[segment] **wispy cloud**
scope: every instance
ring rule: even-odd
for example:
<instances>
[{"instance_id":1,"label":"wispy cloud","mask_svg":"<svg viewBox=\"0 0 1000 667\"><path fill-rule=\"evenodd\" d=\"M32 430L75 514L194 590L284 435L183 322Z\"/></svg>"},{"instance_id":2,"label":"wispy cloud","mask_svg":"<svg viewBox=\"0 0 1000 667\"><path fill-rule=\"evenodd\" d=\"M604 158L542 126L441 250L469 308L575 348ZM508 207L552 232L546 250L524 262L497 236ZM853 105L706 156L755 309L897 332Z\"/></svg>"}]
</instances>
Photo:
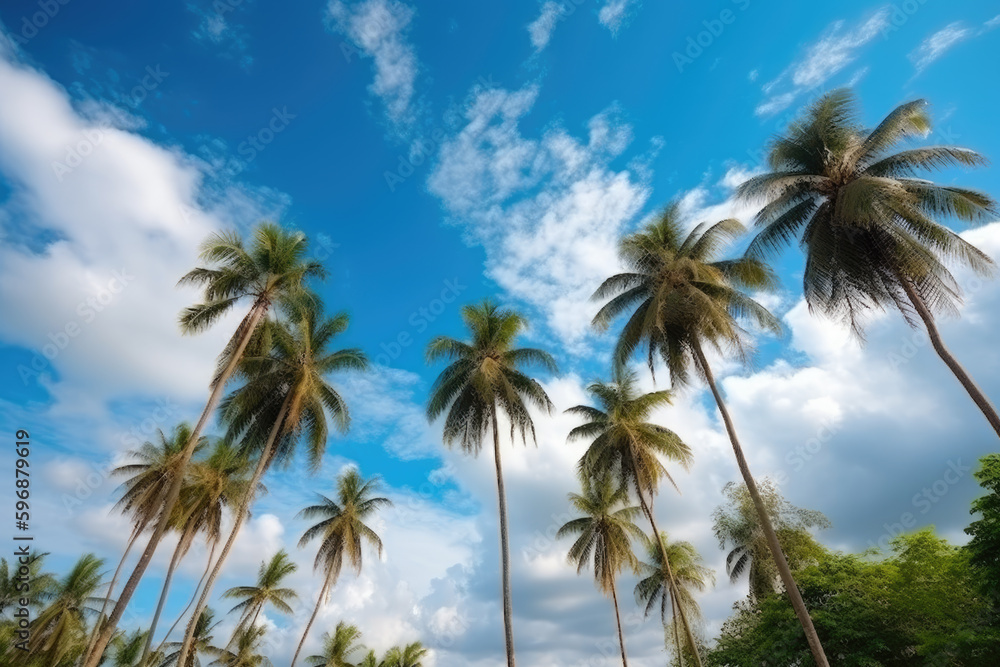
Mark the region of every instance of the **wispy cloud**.
<instances>
[{"instance_id":1,"label":"wispy cloud","mask_svg":"<svg viewBox=\"0 0 1000 667\"><path fill-rule=\"evenodd\" d=\"M915 66L917 73L921 72L932 63L942 56L955 45L971 36L972 31L964 26L961 22L954 22L929 36L914 50L908 56Z\"/></svg>"},{"instance_id":2,"label":"wispy cloud","mask_svg":"<svg viewBox=\"0 0 1000 667\"><path fill-rule=\"evenodd\" d=\"M396 129L405 129L415 122L413 104L418 66L418 60L414 49L407 36L408 29L416 11L404 3L393 0L369 0L359 3L351 3L333 0L328 8L331 27L349 39L364 56L372 58L376 77L368 90L382 100L388 120Z\"/></svg>"},{"instance_id":3,"label":"wispy cloud","mask_svg":"<svg viewBox=\"0 0 1000 667\"><path fill-rule=\"evenodd\" d=\"M616 33L623 26L630 16L634 7L638 4L636 0L607 0L599 11L598 16L600 23L606 26L612 33Z\"/></svg>"},{"instance_id":4,"label":"wispy cloud","mask_svg":"<svg viewBox=\"0 0 1000 667\"><path fill-rule=\"evenodd\" d=\"M551 38L553 32L564 11L563 6L557 2L550 0L542 6L540 15L536 20L529 24L527 28L531 42L536 52L542 51L548 44Z\"/></svg>"},{"instance_id":5,"label":"wispy cloud","mask_svg":"<svg viewBox=\"0 0 1000 667\"><path fill-rule=\"evenodd\" d=\"M226 20L224 13L218 10L218 3L214 3L211 7L204 7L194 3L189 3L186 8L200 18L200 22L190 35L197 41L214 45L220 49L220 55L233 60L246 70L253 64L253 58L249 52L249 39L245 28L241 25ZM226 5L227 10L231 11L235 8Z\"/></svg>"},{"instance_id":6,"label":"wispy cloud","mask_svg":"<svg viewBox=\"0 0 1000 667\"><path fill-rule=\"evenodd\" d=\"M819 39L806 48L803 56L784 70L779 76L762 87L767 98L755 109L758 116L767 116L781 111L789 106L804 92L821 86L857 59L859 51L889 26L889 11L883 8L870 17L850 26L843 19L830 25Z\"/></svg>"}]
</instances>

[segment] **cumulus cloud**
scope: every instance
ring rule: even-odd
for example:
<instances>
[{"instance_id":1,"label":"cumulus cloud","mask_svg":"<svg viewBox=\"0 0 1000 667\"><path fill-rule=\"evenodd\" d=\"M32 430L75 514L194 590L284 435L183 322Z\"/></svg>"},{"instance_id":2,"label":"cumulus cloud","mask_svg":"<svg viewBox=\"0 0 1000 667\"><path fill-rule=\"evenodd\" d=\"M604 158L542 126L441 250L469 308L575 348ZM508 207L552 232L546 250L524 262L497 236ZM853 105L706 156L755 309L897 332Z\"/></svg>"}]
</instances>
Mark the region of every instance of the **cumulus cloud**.
<instances>
[{"instance_id":1,"label":"cumulus cloud","mask_svg":"<svg viewBox=\"0 0 1000 667\"><path fill-rule=\"evenodd\" d=\"M557 2L550 0L542 6L540 16L527 26L527 28L532 45L535 49L536 53L542 51L548 44L551 38L553 32L564 11L563 6Z\"/></svg>"},{"instance_id":2,"label":"cumulus cloud","mask_svg":"<svg viewBox=\"0 0 1000 667\"><path fill-rule=\"evenodd\" d=\"M806 47L802 56L783 71L780 75L763 86L766 98L755 110L758 116L769 116L786 109L803 93L820 87L857 59L860 51L889 26L890 11L882 9L866 19L851 25L842 20L835 21L827 28L819 39Z\"/></svg>"},{"instance_id":3,"label":"cumulus cloud","mask_svg":"<svg viewBox=\"0 0 1000 667\"><path fill-rule=\"evenodd\" d=\"M637 0L606 0L598 12L598 18L601 24L608 28L613 34L617 33L629 19L634 10L638 4Z\"/></svg>"},{"instance_id":4,"label":"cumulus cloud","mask_svg":"<svg viewBox=\"0 0 1000 667\"><path fill-rule=\"evenodd\" d=\"M613 108L590 119L586 138L581 140L560 128L550 129L535 139L523 135L518 124L532 109L539 90L531 86L518 90L489 89L477 91L467 109L463 127L443 143L437 165L427 181L430 191L440 197L450 215L468 229L473 240L484 245L487 253L487 271L510 295L539 309L549 327L564 344L580 345L586 336L590 319L597 310L588 297L604 278L617 269L616 242L623 227L638 214L650 194L642 177L629 170L615 170L610 163L623 154L631 139L631 131Z\"/></svg>"},{"instance_id":5,"label":"cumulus cloud","mask_svg":"<svg viewBox=\"0 0 1000 667\"><path fill-rule=\"evenodd\" d=\"M415 12L412 7L396 0L368 0L354 3L332 0L327 8L331 27L337 32L345 36L363 55L373 60L374 80L369 89L372 94L381 99L387 119L397 129L407 129L415 120L415 113L412 107L415 93L415 82L419 67L415 50L408 40L407 33Z\"/></svg>"}]
</instances>

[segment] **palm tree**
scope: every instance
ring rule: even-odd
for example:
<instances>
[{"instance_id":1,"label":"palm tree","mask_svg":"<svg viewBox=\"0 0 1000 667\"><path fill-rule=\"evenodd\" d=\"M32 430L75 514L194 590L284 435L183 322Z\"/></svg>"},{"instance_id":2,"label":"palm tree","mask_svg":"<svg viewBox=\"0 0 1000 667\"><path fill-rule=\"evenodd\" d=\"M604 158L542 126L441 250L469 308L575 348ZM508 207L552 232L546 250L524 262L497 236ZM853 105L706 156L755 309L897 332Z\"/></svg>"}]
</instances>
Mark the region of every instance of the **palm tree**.
<instances>
[{"instance_id":1,"label":"palm tree","mask_svg":"<svg viewBox=\"0 0 1000 667\"><path fill-rule=\"evenodd\" d=\"M182 468L190 461L201 434L221 399L226 385L271 306L282 299L303 294L308 278L323 277L326 273L318 262L307 258L308 241L302 232L290 232L273 223L261 223L254 228L252 244L247 248L238 234L231 232L211 234L202 246L200 258L214 266L196 268L181 278L180 283L204 286L204 302L188 308L181 314L180 323L183 332L193 334L207 329L241 302L249 301L251 306L221 355L208 400L191 435L182 459ZM173 479L163 501L163 509L147 545L82 667L96 667L146 569L166 531L173 507L179 497L182 479Z\"/></svg>"},{"instance_id":2,"label":"palm tree","mask_svg":"<svg viewBox=\"0 0 1000 667\"><path fill-rule=\"evenodd\" d=\"M914 313L922 321L937 352L1000 436L1000 415L944 343L935 324L935 313L957 313L962 291L946 264L962 264L983 276L993 273L993 260L938 221L950 217L970 222L996 219L997 203L985 193L917 178L920 172L942 168L984 165L987 159L972 150L951 146L928 146L899 150L902 142L929 134L931 122L924 99L899 105L872 130L859 125L856 98L844 88L824 95L771 144L768 159L771 172L751 178L737 189L743 201L764 203L754 222L761 230L748 249L750 256L761 257L775 252L800 236L805 255L804 292L809 308L844 319L859 336L862 332L865 311L897 307L911 326L915 326Z\"/></svg>"},{"instance_id":3,"label":"palm tree","mask_svg":"<svg viewBox=\"0 0 1000 667\"><path fill-rule=\"evenodd\" d=\"M737 460L737 465L752 497L780 575L818 666L828 667L828 661L764 507L728 411L704 352L706 345L718 351L729 351L744 359L749 353L748 335L738 321L743 320L761 329L780 332L780 321L740 289L769 290L777 283L773 272L761 261L751 256L733 260L717 260L721 248L746 231L739 221L730 219L712 224L702 222L684 236L679 204L672 204L641 231L623 238L619 252L628 272L608 278L594 294L594 299L609 299L594 318L595 327L607 328L618 315L632 311L619 336L614 352L615 364L624 365L641 344L647 347L647 362L651 370L657 357L665 364L675 389L690 382L689 367L707 382L718 407Z\"/></svg>"},{"instance_id":4,"label":"palm tree","mask_svg":"<svg viewBox=\"0 0 1000 667\"><path fill-rule=\"evenodd\" d=\"M228 590L222 596L226 599L242 599L239 603L231 609L229 613L240 610L240 620L236 629L237 633L256 625L259 615L266 605L270 604L282 613L293 614L293 610L288 603L297 599L296 591L281 586L283 580L296 571L298 567L284 550L280 550L268 561L263 561L259 569L256 585L235 587Z\"/></svg>"},{"instance_id":5,"label":"palm tree","mask_svg":"<svg viewBox=\"0 0 1000 667\"><path fill-rule=\"evenodd\" d=\"M245 385L227 399L222 409L229 427L227 440L242 442L247 449L256 450L257 465L249 486L255 488L273 461L290 461L298 440L306 440L312 471L318 468L326 448L328 432L327 417L329 412L338 431L345 434L351 422L348 407L340 395L325 379L333 372L366 369L368 364L366 354L355 348L332 351L328 349L349 324L349 317L345 312L325 320L317 303L310 299L286 301L282 306L288 322L270 323L265 329L272 348L261 356L247 356L239 369L239 376L245 380ZM195 612L204 607L214 584L233 546L254 499L253 494L246 494L236 513L234 525L201 593Z\"/></svg>"},{"instance_id":6,"label":"palm tree","mask_svg":"<svg viewBox=\"0 0 1000 667\"><path fill-rule=\"evenodd\" d=\"M660 534L660 544L644 536L647 561L639 564L639 571L643 577L635 587L635 595L638 602L645 605L646 616L659 604L661 619L667 635L671 634L668 628L672 628L678 665L682 664L683 649L678 629L678 611L683 610L685 616L695 622L701 619L701 611L693 593L703 591L709 583L714 583L714 572L702 564L702 559L693 545L686 541L670 542L665 532ZM671 621L668 627L668 605Z\"/></svg>"},{"instance_id":7,"label":"palm tree","mask_svg":"<svg viewBox=\"0 0 1000 667\"><path fill-rule=\"evenodd\" d=\"M749 596L753 601L779 591L779 578L751 498L745 486L730 482L722 489L729 502L728 506L720 506L713 513L715 535L722 549L733 546L727 555L726 565L731 581L736 582L746 573L749 580ZM810 534L809 529L830 527L830 522L821 512L796 507L783 498L775 485L767 478L759 483L760 494L791 568L796 571L810 562L820 548Z\"/></svg>"},{"instance_id":8,"label":"palm tree","mask_svg":"<svg viewBox=\"0 0 1000 667\"><path fill-rule=\"evenodd\" d=\"M360 663L358 663L357 667L380 667L379 661L374 650L369 650L365 655L365 656Z\"/></svg>"},{"instance_id":9,"label":"palm tree","mask_svg":"<svg viewBox=\"0 0 1000 667\"><path fill-rule=\"evenodd\" d=\"M421 642L417 641L409 644L403 647L394 647L388 650L378 667L423 667L423 660L427 655L428 651L423 646Z\"/></svg>"},{"instance_id":10,"label":"palm tree","mask_svg":"<svg viewBox=\"0 0 1000 667\"><path fill-rule=\"evenodd\" d=\"M223 655L223 651L213 644L214 638L211 634L218 623L214 623L214 611L207 607L200 612L194 625L194 631L190 648L186 656L182 657L183 642L171 642L167 646L174 651L166 655L161 667L200 667L199 655L210 657Z\"/></svg>"},{"instance_id":11,"label":"palm tree","mask_svg":"<svg viewBox=\"0 0 1000 667\"><path fill-rule=\"evenodd\" d=\"M324 579L313 611L291 662L291 667L295 664L321 606L326 603L330 591L339 577L345 559L356 574L360 574L363 562L362 542L366 541L377 550L380 558L382 553L382 540L365 522L371 519L379 509L393 505L389 499L372 495L379 490L381 480L377 477L364 479L356 468L349 467L338 476L336 501L319 494L320 502L301 511L298 516L307 519L321 519L304 533L299 543L300 549L318 537L320 545L314 564L315 570L322 570Z\"/></svg>"},{"instance_id":12,"label":"palm tree","mask_svg":"<svg viewBox=\"0 0 1000 667\"><path fill-rule=\"evenodd\" d=\"M111 667L145 667L148 663L141 658L146 642L147 631L136 630L129 634L120 633L115 635L108 647L112 650Z\"/></svg>"},{"instance_id":13,"label":"palm tree","mask_svg":"<svg viewBox=\"0 0 1000 667\"><path fill-rule=\"evenodd\" d=\"M580 405L566 411L581 416L588 422L573 429L568 436L569 440L585 438L592 440L579 464L580 477L590 478L608 477L616 482L619 489L626 493L634 491L654 533L658 534L653 507L653 499L658 490L660 480L665 478L677 488L661 460L661 456L687 467L692 459L690 448L673 431L648 421L653 410L669 404L671 397L667 390L640 394L636 385L636 374L620 366L615 366L611 383L595 382L587 390L597 401L601 408ZM682 608L679 616L698 665L702 664L694 637Z\"/></svg>"},{"instance_id":14,"label":"palm tree","mask_svg":"<svg viewBox=\"0 0 1000 667\"><path fill-rule=\"evenodd\" d=\"M626 568L635 570L639 563L632 552L631 539L643 537L641 529L633 522L640 510L637 506L628 506L628 489L616 488L609 476L592 479L588 476L581 476L582 494L570 493L569 499L572 506L585 516L566 522L557 533L557 538L573 535L579 536L570 548L568 556L569 561L576 564L578 574L593 560L595 582L601 592L611 595L614 608L623 665L627 667L627 659L616 589L616 577Z\"/></svg>"},{"instance_id":15,"label":"palm tree","mask_svg":"<svg viewBox=\"0 0 1000 667\"><path fill-rule=\"evenodd\" d=\"M259 627L252 625L242 627L238 627L229 645L236 651L227 650L229 649L219 651L219 657L211 663L209 667L268 667L272 665L271 661L260 653L260 644L266 632L266 627Z\"/></svg>"},{"instance_id":16,"label":"palm tree","mask_svg":"<svg viewBox=\"0 0 1000 667\"><path fill-rule=\"evenodd\" d=\"M478 456L487 433L492 432L499 505L504 629L508 667L515 666L513 638L506 497L503 480L499 434L499 416L502 412L510 424L512 441L516 431L526 443L528 434L535 440L534 424L527 407L532 406L550 414L552 404L541 385L522 371L530 365L537 365L553 373L557 370L554 360L547 352L532 348L516 348L517 337L527 328L527 320L517 313L486 300L480 304L464 306L461 315L472 339L467 342L444 336L435 337L429 344L426 355L429 363L445 360L452 362L439 374L432 388L427 413L431 421L446 412L443 436L447 447L458 441L463 452Z\"/></svg>"},{"instance_id":17,"label":"palm tree","mask_svg":"<svg viewBox=\"0 0 1000 667\"><path fill-rule=\"evenodd\" d=\"M148 526L157 522L174 479L179 476L183 478L186 470L185 449L189 443L192 432L190 425L181 422L168 436L159 428L155 440L143 443L138 449L127 452L129 462L112 470L110 476L126 478L120 487L122 496L115 506L116 510L129 517L133 527L128 543L109 584L88 645L87 656L93 650L101 631L107 608L111 601L114 588L123 567L135 543ZM194 446L196 455L207 443L207 438L200 437ZM151 640L151 632L146 641Z\"/></svg>"},{"instance_id":18,"label":"palm tree","mask_svg":"<svg viewBox=\"0 0 1000 667\"><path fill-rule=\"evenodd\" d=\"M315 667L354 667L354 663L350 662L350 656L365 649L360 643L362 632L355 626L339 621L333 633L325 633L322 638L322 653L305 658L306 664ZM374 658L374 652L369 654Z\"/></svg>"},{"instance_id":19,"label":"palm tree","mask_svg":"<svg viewBox=\"0 0 1000 667\"><path fill-rule=\"evenodd\" d=\"M42 664L55 666L76 659L86 649L87 627L87 617L99 614L96 605L102 600L94 594L102 584L104 561L92 554L86 554L77 561L72 568L53 589L44 592L39 599L46 605L32 622L29 646L26 656L28 660L40 660Z\"/></svg>"}]
</instances>

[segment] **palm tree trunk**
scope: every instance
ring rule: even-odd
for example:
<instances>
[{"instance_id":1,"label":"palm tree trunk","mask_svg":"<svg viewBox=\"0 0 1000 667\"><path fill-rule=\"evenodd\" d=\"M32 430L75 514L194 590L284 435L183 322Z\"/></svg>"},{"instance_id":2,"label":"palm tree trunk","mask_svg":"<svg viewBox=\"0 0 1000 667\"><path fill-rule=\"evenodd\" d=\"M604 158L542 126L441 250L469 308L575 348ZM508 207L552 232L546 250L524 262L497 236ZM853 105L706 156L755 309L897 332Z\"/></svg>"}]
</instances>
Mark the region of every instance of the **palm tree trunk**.
<instances>
[{"instance_id":1,"label":"palm tree trunk","mask_svg":"<svg viewBox=\"0 0 1000 667\"><path fill-rule=\"evenodd\" d=\"M611 591L617 626L618 635L623 663L623 667L628 667L625 644L616 592L616 585L614 579L612 579Z\"/></svg>"},{"instance_id":2,"label":"palm tree trunk","mask_svg":"<svg viewBox=\"0 0 1000 667\"><path fill-rule=\"evenodd\" d=\"M669 587L672 598L678 599L678 587L671 568L668 554L655 521L651 502L647 504L644 491L639 489L640 504L650 522L654 537L659 546L669 581ZM703 665L699 651L684 609L678 604L679 615L685 632L687 641L691 647L696 663L699 667Z\"/></svg>"},{"instance_id":3,"label":"palm tree trunk","mask_svg":"<svg viewBox=\"0 0 1000 667\"><path fill-rule=\"evenodd\" d=\"M734 451L739 469L752 499L772 555L789 598L796 614L802 626L817 667L830 667L819 638L781 547L750 470L725 403L718 389L709 365L698 340L694 339L693 350L698 364L711 390L721 414Z\"/></svg>"},{"instance_id":4,"label":"palm tree trunk","mask_svg":"<svg viewBox=\"0 0 1000 667\"><path fill-rule=\"evenodd\" d=\"M912 305L926 327L931 343L938 355L952 372L984 415L996 433L1000 437L1000 416L990 401L944 344L936 325L933 315L929 310L908 279L901 278L900 282Z\"/></svg>"},{"instance_id":5,"label":"palm tree trunk","mask_svg":"<svg viewBox=\"0 0 1000 667\"><path fill-rule=\"evenodd\" d=\"M190 618L178 659L178 664L183 664L191 650L194 633L198 619L206 604L215 582L233 546L254 499L256 490L270 462L274 445L281 431L292 397L290 392L284 400L260 457L259 461L245 495L241 500L238 510L234 516L234 525L201 593L199 600Z\"/></svg>"},{"instance_id":6,"label":"palm tree trunk","mask_svg":"<svg viewBox=\"0 0 1000 667\"><path fill-rule=\"evenodd\" d=\"M176 547L166 574L160 597L149 629L147 635L142 655L139 662L140 665L144 665L149 655L153 638L165 603L168 595L173 575L181 559L183 553L186 553L187 549L194 538L194 533L188 535L186 531L180 538Z\"/></svg>"},{"instance_id":7,"label":"palm tree trunk","mask_svg":"<svg viewBox=\"0 0 1000 667\"><path fill-rule=\"evenodd\" d=\"M506 653L508 667L515 667L515 657L513 640L511 591L506 498L503 479L497 415L494 408L492 419L495 461L498 495L500 536L501 548L503 611Z\"/></svg>"},{"instance_id":8,"label":"palm tree trunk","mask_svg":"<svg viewBox=\"0 0 1000 667\"><path fill-rule=\"evenodd\" d=\"M93 648L104 620L105 614L115 586L125 563L134 545L146 526L146 522L143 522L134 528L123 555L115 571L102 604L102 606L90 638L85 655L88 655Z\"/></svg>"},{"instance_id":9,"label":"palm tree trunk","mask_svg":"<svg viewBox=\"0 0 1000 667\"><path fill-rule=\"evenodd\" d=\"M674 594L671 594L671 611L673 631L676 650L678 667L683 667L683 657L679 631L678 626L678 622L677 609L680 605L678 600Z\"/></svg>"},{"instance_id":10,"label":"palm tree trunk","mask_svg":"<svg viewBox=\"0 0 1000 667\"><path fill-rule=\"evenodd\" d=\"M188 604L168 631L164 638L158 646L155 652L160 652L164 647L169 637L173 632L197 599L203 583L208 575L213 563L215 551L218 545L218 541L213 541L206 566L202 576L197 585Z\"/></svg>"},{"instance_id":11,"label":"palm tree trunk","mask_svg":"<svg viewBox=\"0 0 1000 667\"><path fill-rule=\"evenodd\" d=\"M184 475L177 475L172 481L158 521L148 544L128 580L117 602L107 623L103 626L96 642L82 667L98 667L102 656L131 598L138 586L157 548L165 533L172 510L179 496ZM215 383L205 406L186 446L179 464L181 471L187 466L202 431L207 424L223 394L225 386L235 369L261 319L267 311L267 303L255 303L249 314L247 327L229 363Z\"/></svg>"},{"instance_id":12,"label":"palm tree trunk","mask_svg":"<svg viewBox=\"0 0 1000 667\"><path fill-rule=\"evenodd\" d=\"M330 584L329 578L327 577L321 590L315 607L306 626L291 662L290 667L294 667L317 615L320 608L323 604Z\"/></svg>"}]
</instances>

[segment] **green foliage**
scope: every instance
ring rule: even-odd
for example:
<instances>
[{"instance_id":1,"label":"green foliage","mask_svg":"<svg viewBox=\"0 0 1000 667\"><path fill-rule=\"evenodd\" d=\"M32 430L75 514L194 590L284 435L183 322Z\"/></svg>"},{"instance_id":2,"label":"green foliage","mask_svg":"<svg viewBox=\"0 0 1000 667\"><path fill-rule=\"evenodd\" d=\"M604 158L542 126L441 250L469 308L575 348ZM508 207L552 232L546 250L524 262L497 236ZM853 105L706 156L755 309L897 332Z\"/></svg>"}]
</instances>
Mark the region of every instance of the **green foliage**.
<instances>
[{"instance_id":1,"label":"green foliage","mask_svg":"<svg viewBox=\"0 0 1000 667\"><path fill-rule=\"evenodd\" d=\"M799 571L795 576L832 664L850 667L901 667L915 664L978 667L992 666L1000 648L998 631L985 626L989 606L977 592L975 576L964 553L927 529L894 539L890 556L875 561L866 555L823 554L818 562ZM714 666L812 665L810 653L793 611L784 598L773 593L755 602L748 600L736 605L736 613L724 624L721 635L707 662Z\"/></svg>"},{"instance_id":2,"label":"green foliage","mask_svg":"<svg viewBox=\"0 0 1000 667\"><path fill-rule=\"evenodd\" d=\"M974 475L987 494L973 501L971 512L981 516L967 527L965 532L972 537L967 547L971 563L975 566L984 592L992 598L997 606L1000 607L1000 454L991 454L980 459L980 468Z\"/></svg>"}]
</instances>

